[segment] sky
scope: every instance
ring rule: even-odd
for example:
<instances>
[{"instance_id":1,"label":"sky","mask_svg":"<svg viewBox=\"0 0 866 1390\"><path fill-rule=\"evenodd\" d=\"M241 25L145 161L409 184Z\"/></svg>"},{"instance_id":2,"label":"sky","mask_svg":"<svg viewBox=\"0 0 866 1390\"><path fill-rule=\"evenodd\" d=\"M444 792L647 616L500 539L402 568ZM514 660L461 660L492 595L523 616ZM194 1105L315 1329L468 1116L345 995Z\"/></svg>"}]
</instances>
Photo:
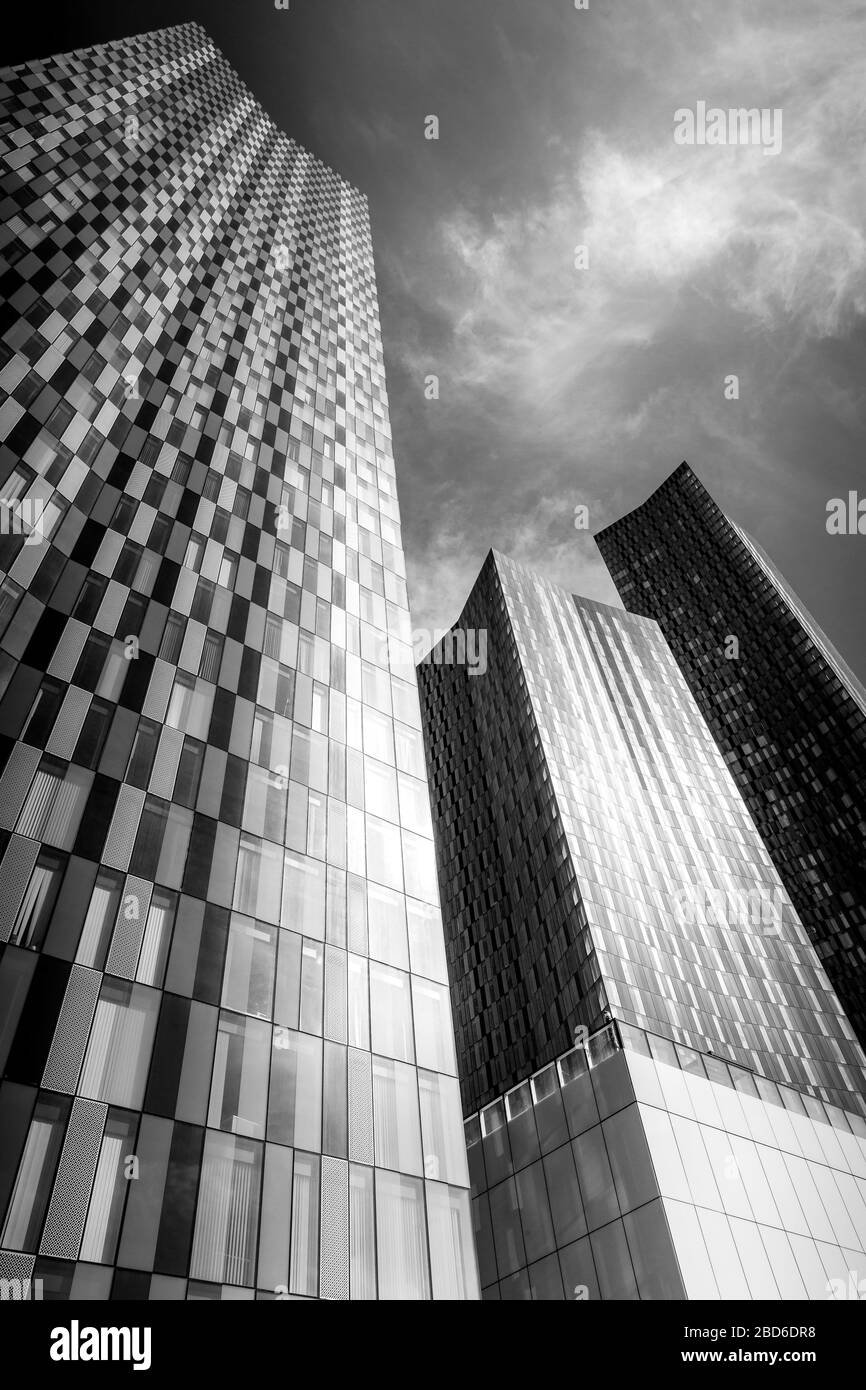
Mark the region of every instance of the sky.
<instances>
[{"instance_id":1,"label":"sky","mask_svg":"<svg viewBox=\"0 0 866 1390\"><path fill-rule=\"evenodd\" d=\"M286 12L269 1L112 4L88 0L85 13L45 0L4 37L4 61L13 62L191 19L200 20L279 126L369 195L398 482L414 627L434 632L454 622L491 545L581 595L619 603L591 535L639 503L685 458L723 508L758 540L861 678L866 678L866 536L827 534L827 502L854 491L866 500L866 142L866 6L843 0L664 0L590 0L583 11L570 0L292 0ZM676 111L710 107L776 110L777 153L754 144L677 144ZM428 116L438 117L438 140L424 139ZM427 399L425 381L438 376L438 399ZM588 507L588 530L576 527L577 507Z\"/></svg>"}]
</instances>

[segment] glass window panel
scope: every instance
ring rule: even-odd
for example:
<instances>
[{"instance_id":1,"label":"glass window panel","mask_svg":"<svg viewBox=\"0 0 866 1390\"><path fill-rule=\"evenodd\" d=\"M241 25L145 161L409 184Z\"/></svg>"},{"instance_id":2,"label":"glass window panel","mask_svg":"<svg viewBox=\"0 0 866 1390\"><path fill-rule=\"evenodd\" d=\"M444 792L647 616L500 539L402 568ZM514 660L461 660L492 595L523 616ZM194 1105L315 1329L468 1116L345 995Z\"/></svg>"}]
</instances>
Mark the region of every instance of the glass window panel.
<instances>
[{"instance_id":1,"label":"glass window panel","mask_svg":"<svg viewBox=\"0 0 866 1390\"><path fill-rule=\"evenodd\" d=\"M379 1297L384 1300L411 1300L428 1299L430 1295L423 1185L420 1180L377 1169L375 1174L378 1245Z\"/></svg>"},{"instance_id":2,"label":"glass window panel","mask_svg":"<svg viewBox=\"0 0 866 1390\"><path fill-rule=\"evenodd\" d=\"M208 1130L205 1142L190 1271L191 1278L238 1285L249 1285L253 1283L262 1159L262 1145L250 1139Z\"/></svg>"},{"instance_id":3,"label":"glass window panel","mask_svg":"<svg viewBox=\"0 0 866 1390\"><path fill-rule=\"evenodd\" d=\"M489 1194L491 1220L498 1272L501 1279L527 1264L515 1181L512 1177L492 1188Z\"/></svg>"},{"instance_id":4,"label":"glass window panel","mask_svg":"<svg viewBox=\"0 0 866 1390\"><path fill-rule=\"evenodd\" d=\"M614 1221L591 1234L590 1241L602 1299L637 1300L639 1295L622 1221Z\"/></svg>"},{"instance_id":5,"label":"glass window panel","mask_svg":"<svg viewBox=\"0 0 866 1390\"><path fill-rule=\"evenodd\" d=\"M438 907L408 898L406 902L411 967L414 972L423 976L447 983L448 979L442 922Z\"/></svg>"},{"instance_id":6,"label":"glass window panel","mask_svg":"<svg viewBox=\"0 0 866 1390\"><path fill-rule=\"evenodd\" d=\"M315 1297L318 1291L320 1159L313 1154L297 1153L295 1157L292 1193L292 1233L290 1257L290 1293Z\"/></svg>"},{"instance_id":7,"label":"glass window panel","mask_svg":"<svg viewBox=\"0 0 866 1390\"><path fill-rule=\"evenodd\" d=\"M283 1146L267 1143L265 1147L264 1175L261 1226L259 1242L257 1283L258 1287L276 1292L281 1285L287 1291L289 1274L291 1219L291 1199L293 1179L293 1152Z\"/></svg>"},{"instance_id":8,"label":"glass window panel","mask_svg":"<svg viewBox=\"0 0 866 1390\"><path fill-rule=\"evenodd\" d=\"M350 1163L349 1172L349 1236L350 1258L350 1296L352 1300L371 1300L376 1298L376 1266L373 1168Z\"/></svg>"},{"instance_id":9,"label":"glass window panel","mask_svg":"<svg viewBox=\"0 0 866 1390\"><path fill-rule=\"evenodd\" d=\"M221 1012L218 1024L208 1116L208 1125L255 1138L264 1137L268 1066L271 1032L267 1024L258 1020Z\"/></svg>"},{"instance_id":10,"label":"glass window panel","mask_svg":"<svg viewBox=\"0 0 866 1390\"><path fill-rule=\"evenodd\" d=\"M70 1103L66 1097L43 1097L37 1101L29 1128L0 1242L4 1249L35 1252L47 1208L62 1144Z\"/></svg>"},{"instance_id":11,"label":"glass window panel","mask_svg":"<svg viewBox=\"0 0 866 1390\"><path fill-rule=\"evenodd\" d=\"M664 1212L662 1201L654 1201L627 1214L623 1221L640 1297L646 1300L683 1300L685 1295Z\"/></svg>"},{"instance_id":12,"label":"glass window panel","mask_svg":"<svg viewBox=\"0 0 866 1390\"><path fill-rule=\"evenodd\" d=\"M435 905L439 903L435 858L433 842L404 829L401 834L406 891L410 896Z\"/></svg>"},{"instance_id":13,"label":"glass window panel","mask_svg":"<svg viewBox=\"0 0 866 1390\"><path fill-rule=\"evenodd\" d=\"M287 850L285 854L280 925L317 940L324 940L325 932L326 877L325 867L321 862Z\"/></svg>"},{"instance_id":14,"label":"glass window panel","mask_svg":"<svg viewBox=\"0 0 866 1390\"><path fill-rule=\"evenodd\" d=\"M300 1024L301 1031L317 1034L321 1034L323 1030L324 964L324 951L322 946L316 942L304 940L302 952L301 967Z\"/></svg>"},{"instance_id":15,"label":"glass window panel","mask_svg":"<svg viewBox=\"0 0 866 1390\"><path fill-rule=\"evenodd\" d=\"M479 1291L472 1234L468 1191L435 1182L426 1182L426 1191L433 1298L446 1300L478 1299Z\"/></svg>"},{"instance_id":16,"label":"glass window panel","mask_svg":"<svg viewBox=\"0 0 866 1390\"><path fill-rule=\"evenodd\" d=\"M44 848L39 854L14 922L9 938L10 944L37 950L42 944L54 908L67 860L65 855Z\"/></svg>"},{"instance_id":17,"label":"glass window panel","mask_svg":"<svg viewBox=\"0 0 866 1390\"><path fill-rule=\"evenodd\" d=\"M586 1226L571 1146L567 1144L543 1157L543 1164L547 1182L551 1214L557 1245L562 1246L568 1244L586 1233Z\"/></svg>"},{"instance_id":18,"label":"glass window panel","mask_svg":"<svg viewBox=\"0 0 866 1390\"><path fill-rule=\"evenodd\" d=\"M403 969L408 969L409 963L407 941L406 914L406 902L402 894L370 882L367 886L368 904L369 952L374 958Z\"/></svg>"},{"instance_id":19,"label":"glass window panel","mask_svg":"<svg viewBox=\"0 0 866 1390\"><path fill-rule=\"evenodd\" d=\"M373 1056L373 1087L375 1148L377 1165L419 1175L423 1172L421 1138L415 1068L400 1062Z\"/></svg>"},{"instance_id":20,"label":"glass window panel","mask_svg":"<svg viewBox=\"0 0 866 1390\"><path fill-rule=\"evenodd\" d=\"M274 1022L294 1029L298 1028L300 994L302 938L294 933L282 931L278 935L278 955L274 1012Z\"/></svg>"},{"instance_id":21,"label":"glass window panel","mask_svg":"<svg viewBox=\"0 0 866 1390\"><path fill-rule=\"evenodd\" d=\"M602 1134L601 1126L597 1126L572 1141L586 1220L590 1231L620 1215L612 1176Z\"/></svg>"},{"instance_id":22,"label":"glass window panel","mask_svg":"<svg viewBox=\"0 0 866 1390\"><path fill-rule=\"evenodd\" d=\"M102 982L82 1071L80 1089L82 1095L114 1105L136 1109L141 1108L160 1002L160 992L141 985L106 977Z\"/></svg>"},{"instance_id":23,"label":"glass window panel","mask_svg":"<svg viewBox=\"0 0 866 1390\"><path fill-rule=\"evenodd\" d=\"M282 1028L274 1028L268 1115L268 1140L318 1152L321 1148L322 1114L322 1040Z\"/></svg>"},{"instance_id":24,"label":"glass window panel","mask_svg":"<svg viewBox=\"0 0 866 1390\"><path fill-rule=\"evenodd\" d=\"M457 1071L448 986L434 983L429 980L413 977L412 982L415 1033L418 1065L455 1075Z\"/></svg>"},{"instance_id":25,"label":"glass window panel","mask_svg":"<svg viewBox=\"0 0 866 1390\"><path fill-rule=\"evenodd\" d=\"M517 1173L515 1179L522 1220L527 1263L532 1263L555 1249L555 1241L543 1165L539 1160Z\"/></svg>"},{"instance_id":26,"label":"glass window panel","mask_svg":"<svg viewBox=\"0 0 866 1390\"><path fill-rule=\"evenodd\" d=\"M398 890L403 888L402 858L400 834L398 827L368 814L365 816L366 834L366 862L368 876L377 882ZM416 892L415 896L425 896Z\"/></svg>"},{"instance_id":27,"label":"glass window panel","mask_svg":"<svg viewBox=\"0 0 866 1390\"><path fill-rule=\"evenodd\" d=\"M468 1172L460 1102L459 1085L457 1079L419 1070L418 1075L423 1145L424 1169L425 1177L468 1186Z\"/></svg>"},{"instance_id":28,"label":"glass window panel","mask_svg":"<svg viewBox=\"0 0 866 1390\"><path fill-rule=\"evenodd\" d=\"M595 1268L589 1237L585 1237L559 1251L560 1265L566 1301L580 1301L595 1300L600 1297Z\"/></svg>"},{"instance_id":29,"label":"glass window panel","mask_svg":"<svg viewBox=\"0 0 866 1390\"><path fill-rule=\"evenodd\" d=\"M408 974L376 962L370 962L370 1010L373 1051L408 1062L414 1061L414 1053L410 991L410 978Z\"/></svg>"},{"instance_id":30,"label":"glass window panel","mask_svg":"<svg viewBox=\"0 0 866 1390\"><path fill-rule=\"evenodd\" d=\"M271 1018L277 929L249 918L233 914L230 921L221 1003L225 1008L267 1019Z\"/></svg>"}]
</instances>

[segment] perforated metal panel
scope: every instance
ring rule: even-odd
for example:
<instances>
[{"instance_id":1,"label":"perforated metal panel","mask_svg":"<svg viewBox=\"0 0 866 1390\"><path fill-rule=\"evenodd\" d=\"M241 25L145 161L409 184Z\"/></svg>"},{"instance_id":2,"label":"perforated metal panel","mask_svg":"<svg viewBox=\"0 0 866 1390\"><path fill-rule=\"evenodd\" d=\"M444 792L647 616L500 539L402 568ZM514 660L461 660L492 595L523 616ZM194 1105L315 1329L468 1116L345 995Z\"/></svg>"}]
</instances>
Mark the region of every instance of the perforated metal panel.
<instances>
[{"instance_id":1,"label":"perforated metal panel","mask_svg":"<svg viewBox=\"0 0 866 1390\"><path fill-rule=\"evenodd\" d=\"M46 746L46 751L60 758L71 759L91 701L91 694L75 686L70 686L59 711L50 737Z\"/></svg>"},{"instance_id":2,"label":"perforated metal panel","mask_svg":"<svg viewBox=\"0 0 866 1390\"><path fill-rule=\"evenodd\" d=\"M115 580L111 579L108 584L93 626L98 630L113 636L116 632L118 623L128 596L128 589ZM117 633L122 641L124 634Z\"/></svg>"},{"instance_id":3,"label":"perforated metal panel","mask_svg":"<svg viewBox=\"0 0 866 1390\"><path fill-rule=\"evenodd\" d=\"M347 954L338 948L328 946L325 950L324 1034L326 1038L339 1042L347 1042Z\"/></svg>"},{"instance_id":4,"label":"perforated metal panel","mask_svg":"<svg viewBox=\"0 0 866 1390\"><path fill-rule=\"evenodd\" d=\"M0 828L11 829L17 820L24 802L28 790L42 755L41 751L28 745L18 743L13 749L0 780Z\"/></svg>"},{"instance_id":5,"label":"perforated metal panel","mask_svg":"<svg viewBox=\"0 0 866 1390\"><path fill-rule=\"evenodd\" d=\"M123 785L120 791L102 857L103 862L106 866L126 871L128 867L145 798L145 791Z\"/></svg>"},{"instance_id":6,"label":"perforated metal panel","mask_svg":"<svg viewBox=\"0 0 866 1390\"><path fill-rule=\"evenodd\" d=\"M108 1106L99 1102L79 1098L73 1103L40 1247L40 1254L56 1258L75 1260L78 1254L99 1154Z\"/></svg>"},{"instance_id":7,"label":"perforated metal panel","mask_svg":"<svg viewBox=\"0 0 866 1390\"><path fill-rule=\"evenodd\" d=\"M36 1256L23 1253L0 1250L0 1279L13 1282L9 1296L15 1300L16 1293L23 1299L39 1296L31 1284Z\"/></svg>"},{"instance_id":8,"label":"perforated metal panel","mask_svg":"<svg viewBox=\"0 0 866 1390\"><path fill-rule=\"evenodd\" d=\"M8 941L40 848L39 843L24 837L13 835L8 846L0 868L0 883L2 887L0 894L0 942Z\"/></svg>"},{"instance_id":9,"label":"perforated metal panel","mask_svg":"<svg viewBox=\"0 0 866 1390\"><path fill-rule=\"evenodd\" d=\"M179 761L183 745L184 735L182 731L171 728L164 728L161 735L150 780L149 791L154 795L167 799L171 799Z\"/></svg>"},{"instance_id":10,"label":"perforated metal panel","mask_svg":"<svg viewBox=\"0 0 866 1390\"><path fill-rule=\"evenodd\" d=\"M102 976L100 972L78 965L73 964L41 1083L44 1088L68 1094L75 1093L96 1005Z\"/></svg>"},{"instance_id":11,"label":"perforated metal panel","mask_svg":"<svg viewBox=\"0 0 866 1390\"><path fill-rule=\"evenodd\" d=\"M150 882L135 876L129 876L126 881L114 928L105 968L106 973L129 979L134 978L153 888Z\"/></svg>"},{"instance_id":12,"label":"perforated metal panel","mask_svg":"<svg viewBox=\"0 0 866 1390\"><path fill-rule=\"evenodd\" d=\"M336 1300L344 1300L349 1298L349 1232L348 1209L348 1164L343 1160L331 1157L323 1157L321 1167L321 1222L320 1297Z\"/></svg>"},{"instance_id":13,"label":"perforated metal panel","mask_svg":"<svg viewBox=\"0 0 866 1390\"><path fill-rule=\"evenodd\" d=\"M348 1048L349 1156L351 1160L369 1164L373 1162L372 1062L370 1054L353 1048Z\"/></svg>"},{"instance_id":14,"label":"perforated metal panel","mask_svg":"<svg viewBox=\"0 0 866 1390\"><path fill-rule=\"evenodd\" d=\"M146 717L161 721L165 716L176 671L175 667L161 660L156 659L142 713Z\"/></svg>"},{"instance_id":15,"label":"perforated metal panel","mask_svg":"<svg viewBox=\"0 0 866 1390\"><path fill-rule=\"evenodd\" d=\"M90 631L88 626L75 619L69 619L57 645L52 659L48 667L48 673L66 682L71 681L78 662Z\"/></svg>"}]
</instances>

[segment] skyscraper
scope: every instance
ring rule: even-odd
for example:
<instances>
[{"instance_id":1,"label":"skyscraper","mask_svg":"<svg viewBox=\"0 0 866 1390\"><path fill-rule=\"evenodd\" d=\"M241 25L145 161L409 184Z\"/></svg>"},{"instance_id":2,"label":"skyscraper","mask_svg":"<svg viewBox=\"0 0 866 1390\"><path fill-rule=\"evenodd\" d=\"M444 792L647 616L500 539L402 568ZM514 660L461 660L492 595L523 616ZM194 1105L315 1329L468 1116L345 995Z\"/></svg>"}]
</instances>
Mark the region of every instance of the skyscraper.
<instances>
[{"instance_id":1,"label":"skyscraper","mask_svg":"<svg viewBox=\"0 0 866 1390\"><path fill-rule=\"evenodd\" d=\"M627 608L658 621L763 838L776 867L861 1042L866 1045L866 691L757 544L720 509L685 462L642 505L595 537Z\"/></svg>"},{"instance_id":2,"label":"skyscraper","mask_svg":"<svg viewBox=\"0 0 866 1390\"><path fill-rule=\"evenodd\" d=\"M364 197L277 129L198 25L189 24L3 71L3 299L0 420L4 533L0 542L0 951L0 1144L0 1274L42 1280L47 1297L154 1299L476 1297L477 1284L454 1053L367 208Z\"/></svg>"},{"instance_id":3,"label":"skyscraper","mask_svg":"<svg viewBox=\"0 0 866 1390\"><path fill-rule=\"evenodd\" d=\"M457 627L487 633L484 674L451 660L458 643L442 642L418 668L429 768L483 1285L491 1297L570 1297L575 1284L603 1297L764 1296L747 1279L729 1280L721 1273L731 1250L742 1274L752 1246L768 1261L783 1260L784 1297L816 1296L866 1236L866 1186L850 1199L859 1224L854 1238L844 1201L834 1228L797 1224L792 1206L772 1212L760 1194L776 1181L796 1182L804 1156L829 1170L837 1131L846 1135L843 1172L866 1177L866 1136L866 1060L707 726L656 622L567 594L496 553L489 554ZM785 1257L768 1249L760 1225L784 1234ZM811 1244L797 1254L799 1238L835 1247L824 1264ZM836 1180L823 1171L814 1179L829 1200ZM724 1157L743 1150L728 1172Z\"/></svg>"}]
</instances>

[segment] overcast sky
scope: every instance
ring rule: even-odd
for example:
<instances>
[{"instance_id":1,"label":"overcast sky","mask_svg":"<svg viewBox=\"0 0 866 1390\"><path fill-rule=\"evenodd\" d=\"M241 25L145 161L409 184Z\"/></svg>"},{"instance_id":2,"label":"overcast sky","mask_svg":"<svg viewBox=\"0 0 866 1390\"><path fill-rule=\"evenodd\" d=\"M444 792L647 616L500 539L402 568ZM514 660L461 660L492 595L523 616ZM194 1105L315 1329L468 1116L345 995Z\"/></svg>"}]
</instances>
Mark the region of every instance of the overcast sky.
<instances>
[{"instance_id":1,"label":"overcast sky","mask_svg":"<svg viewBox=\"0 0 866 1390\"><path fill-rule=\"evenodd\" d=\"M574 507L588 504L593 532L641 501L685 458L723 507L761 543L862 678L866 675L866 537L827 535L826 502L853 489L866 498L866 328L866 9L845 0L691 0L591 0L585 12L568 0L293 0L287 13L268 0L175 4L141 2L127 7L88 2L85 15L48 2L16 16L26 28L3 44L8 62L195 18L202 22L278 124L369 195L405 542L415 627L436 628L453 622L488 548L495 546L580 594L618 601L589 533L574 528ZM673 142L674 112L708 106L782 109L782 150L769 156L756 146L682 146ZM424 380L434 372L440 379L440 400L425 400ZM740 400L725 400L725 376L738 376ZM423 138L428 115L439 117L439 141ZM588 247L588 268L574 268L577 245Z\"/></svg>"}]
</instances>

